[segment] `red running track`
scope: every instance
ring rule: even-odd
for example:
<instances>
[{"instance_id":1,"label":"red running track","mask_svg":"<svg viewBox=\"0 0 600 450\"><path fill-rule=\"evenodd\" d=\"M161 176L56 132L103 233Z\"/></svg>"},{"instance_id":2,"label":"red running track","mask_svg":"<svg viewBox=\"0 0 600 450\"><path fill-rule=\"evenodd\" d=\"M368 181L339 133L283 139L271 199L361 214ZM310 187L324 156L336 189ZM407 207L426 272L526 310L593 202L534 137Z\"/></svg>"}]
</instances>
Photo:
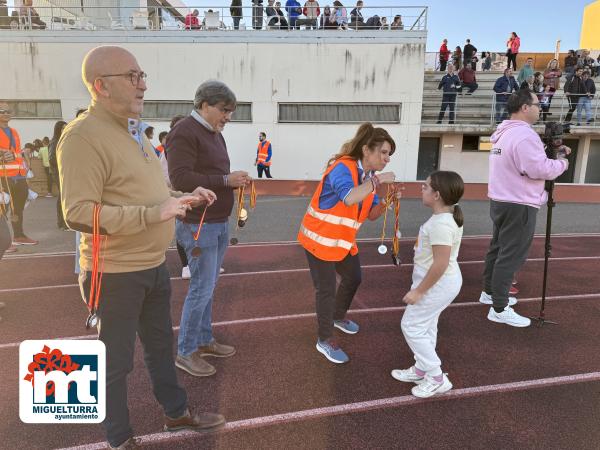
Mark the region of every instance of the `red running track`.
<instances>
[{"instance_id":1,"label":"red running track","mask_svg":"<svg viewBox=\"0 0 600 450\"><path fill-rule=\"evenodd\" d=\"M600 257L600 237L555 238L551 272L548 315L561 323L556 327L515 329L486 321L487 308L476 303L480 289L480 276L487 239L464 240L461 256L464 285L458 300L441 316L438 349L455 389L446 395L424 402L410 396L410 386L393 380L388 373L394 368L410 366L411 358L399 328L403 308L399 300L408 287L411 266L393 267L374 252L376 243L363 244L361 250L365 272L351 315L362 327L357 336L340 336L341 344L353 360L345 366L333 366L314 350L315 324L312 289L301 250L296 245L236 247L228 252L225 265L229 273L220 280L215 299L216 336L238 348L236 357L214 361L218 374L203 380L179 373L194 408L222 411L231 423L217 435L161 434L161 411L152 394L139 351L130 383L130 404L134 428L152 448L379 448L591 448L598 448L600 437L598 426L600 374L599 335L600 283L594 274ZM0 299L8 304L1 327L0 430L5 448L53 448L102 442L103 434L100 426L76 425L25 425L18 418L17 366L18 344L23 339L82 335L85 310L76 286L21 290L24 280L13 276L34 263L53 268L53 273L41 273L29 287L73 284L72 255L31 259L17 258L1 262ZM542 261L531 260L520 273L521 298L540 297ZM187 281L173 280L173 320L177 326ZM539 303L535 299L518 305L519 312L535 315ZM538 238L530 255L534 259L544 255ZM409 259L410 242L403 242L404 261ZM247 270L273 272L258 276L240 273ZM4 281L9 268L14 285L7 287Z\"/></svg>"}]
</instances>

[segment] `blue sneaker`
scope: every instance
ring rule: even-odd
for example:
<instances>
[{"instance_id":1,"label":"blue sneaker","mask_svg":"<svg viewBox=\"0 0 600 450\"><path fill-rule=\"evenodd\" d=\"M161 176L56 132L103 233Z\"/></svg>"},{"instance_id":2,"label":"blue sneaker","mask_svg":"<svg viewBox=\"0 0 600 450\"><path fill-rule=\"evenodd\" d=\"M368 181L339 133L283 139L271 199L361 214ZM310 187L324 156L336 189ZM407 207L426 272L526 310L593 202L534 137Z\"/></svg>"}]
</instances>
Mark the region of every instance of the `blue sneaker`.
<instances>
[{"instance_id":1,"label":"blue sneaker","mask_svg":"<svg viewBox=\"0 0 600 450\"><path fill-rule=\"evenodd\" d=\"M354 322L350 320L346 319L342 320L334 320L334 327L335 327L348 334L354 334L358 333L359 329L359 325Z\"/></svg>"},{"instance_id":2,"label":"blue sneaker","mask_svg":"<svg viewBox=\"0 0 600 450\"><path fill-rule=\"evenodd\" d=\"M348 362L349 358L345 352L341 349L333 339L329 339L325 341L322 341L319 339L316 345L316 349L326 357L330 361L334 363L340 364Z\"/></svg>"}]
</instances>

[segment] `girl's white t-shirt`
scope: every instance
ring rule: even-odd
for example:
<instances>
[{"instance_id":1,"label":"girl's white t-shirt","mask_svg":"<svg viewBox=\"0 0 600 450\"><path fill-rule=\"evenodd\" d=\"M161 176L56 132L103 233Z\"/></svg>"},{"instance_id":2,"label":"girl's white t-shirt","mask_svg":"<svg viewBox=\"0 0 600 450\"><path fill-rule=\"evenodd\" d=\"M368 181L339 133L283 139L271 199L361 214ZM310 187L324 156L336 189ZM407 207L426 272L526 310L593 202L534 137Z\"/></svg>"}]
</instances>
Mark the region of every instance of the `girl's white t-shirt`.
<instances>
[{"instance_id":1,"label":"girl's white t-shirt","mask_svg":"<svg viewBox=\"0 0 600 450\"><path fill-rule=\"evenodd\" d=\"M432 214L431 218L420 227L418 238L414 247L414 266L428 271L433 263L433 258L432 245L442 245L451 246L451 251L449 265L443 275L461 273L457 261L460 245L463 233L463 227L458 227L451 213Z\"/></svg>"}]
</instances>

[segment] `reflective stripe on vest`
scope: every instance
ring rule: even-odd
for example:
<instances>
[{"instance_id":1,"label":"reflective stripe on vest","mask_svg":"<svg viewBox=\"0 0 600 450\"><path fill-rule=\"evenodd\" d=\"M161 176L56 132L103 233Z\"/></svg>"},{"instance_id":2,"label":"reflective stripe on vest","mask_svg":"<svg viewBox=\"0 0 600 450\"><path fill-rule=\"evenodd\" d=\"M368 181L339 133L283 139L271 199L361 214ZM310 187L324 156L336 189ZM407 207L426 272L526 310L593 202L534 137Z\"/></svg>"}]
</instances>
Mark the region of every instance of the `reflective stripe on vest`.
<instances>
[{"instance_id":1,"label":"reflective stripe on vest","mask_svg":"<svg viewBox=\"0 0 600 450\"><path fill-rule=\"evenodd\" d=\"M311 202L303 219L297 238L301 245L317 258L327 261L341 261L349 254L356 255L358 251L355 241L358 229L368 216L374 199L374 193L370 194L363 199L360 213L358 204L347 206L340 200L331 208L325 210L319 209L319 199L321 195L325 179L337 164L343 164L349 169L355 186L359 186L358 166L356 161L348 157L342 157L327 169L312 198Z\"/></svg>"},{"instance_id":2,"label":"reflective stripe on vest","mask_svg":"<svg viewBox=\"0 0 600 450\"><path fill-rule=\"evenodd\" d=\"M267 140L266 140L262 142L259 142L258 146L257 163L268 166L269 164L270 166L270 161L266 162L267 157L268 159L268 148L270 144L271 143Z\"/></svg>"},{"instance_id":3,"label":"reflective stripe on vest","mask_svg":"<svg viewBox=\"0 0 600 450\"><path fill-rule=\"evenodd\" d=\"M11 146L9 136L2 130L0 130L0 148L9 149L15 154L15 160L4 164L0 162L0 176L14 177L15 176L26 176L27 172L22 155L20 145L20 138L16 130L12 128L10 128L15 144L14 146Z\"/></svg>"}]
</instances>

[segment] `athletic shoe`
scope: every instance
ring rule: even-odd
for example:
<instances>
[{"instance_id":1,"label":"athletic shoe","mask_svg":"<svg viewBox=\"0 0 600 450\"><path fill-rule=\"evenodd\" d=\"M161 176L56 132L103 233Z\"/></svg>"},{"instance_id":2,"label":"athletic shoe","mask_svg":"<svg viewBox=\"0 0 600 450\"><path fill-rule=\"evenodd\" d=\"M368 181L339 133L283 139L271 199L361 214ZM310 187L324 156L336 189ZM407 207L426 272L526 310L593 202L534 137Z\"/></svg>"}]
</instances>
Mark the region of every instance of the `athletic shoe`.
<instances>
[{"instance_id":1,"label":"athletic shoe","mask_svg":"<svg viewBox=\"0 0 600 450\"><path fill-rule=\"evenodd\" d=\"M220 267L220 269L219 273L221 274L225 273L225 269L222 267Z\"/></svg>"},{"instance_id":2,"label":"athletic shoe","mask_svg":"<svg viewBox=\"0 0 600 450\"><path fill-rule=\"evenodd\" d=\"M488 294L484 291L482 291L479 300L480 303L488 305L492 305L493 303L492 296ZM509 297L509 306L515 305L517 303L517 299L514 297Z\"/></svg>"},{"instance_id":3,"label":"athletic shoe","mask_svg":"<svg viewBox=\"0 0 600 450\"><path fill-rule=\"evenodd\" d=\"M340 364L345 363L349 361L349 357L347 355L332 338L322 341L319 339L316 345L316 349L326 357L330 361L334 363Z\"/></svg>"},{"instance_id":4,"label":"athletic shoe","mask_svg":"<svg viewBox=\"0 0 600 450\"><path fill-rule=\"evenodd\" d=\"M490 308L487 318L491 321L505 324L516 327L527 327L531 325L531 320L518 314L509 306L507 306L502 313L498 313L492 308L494 307Z\"/></svg>"},{"instance_id":5,"label":"athletic shoe","mask_svg":"<svg viewBox=\"0 0 600 450\"><path fill-rule=\"evenodd\" d=\"M509 295L513 295L513 296L518 294L519 293L519 289L515 286L513 284L509 290Z\"/></svg>"},{"instance_id":6,"label":"athletic shoe","mask_svg":"<svg viewBox=\"0 0 600 450\"><path fill-rule=\"evenodd\" d=\"M452 389L453 386L445 374L443 374L443 378L440 384L427 374L423 382L413 387L411 391L414 396L421 398L428 398L433 396L442 394Z\"/></svg>"},{"instance_id":7,"label":"athletic shoe","mask_svg":"<svg viewBox=\"0 0 600 450\"><path fill-rule=\"evenodd\" d=\"M408 369L395 369L391 371L391 376L395 379L399 381L419 384L423 382L425 377L417 374L413 365Z\"/></svg>"},{"instance_id":8,"label":"athletic shoe","mask_svg":"<svg viewBox=\"0 0 600 450\"><path fill-rule=\"evenodd\" d=\"M17 247L15 245L11 245L5 252L6 253L13 253L17 252Z\"/></svg>"},{"instance_id":9,"label":"athletic shoe","mask_svg":"<svg viewBox=\"0 0 600 450\"><path fill-rule=\"evenodd\" d=\"M25 236L21 237L17 237L13 238L13 245L37 245L39 241L37 241Z\"/></svg>"},{"instance_id":10,"label":"athletic shoe","mask_svg":"<svg viewBox=\"0 0 600 450\"><path fill-rule=\"evenodd\" d=\"M346 319L342 320L334 320L334 327L337 328L345 333L350 334L354 334L358 333L359 329L359 325L354 322L350 320Z\"/></svg>"},{"instance_id":11,"label":"athletic shoe","mask_svg":"<svg viewBox=\"0 0 600 450\"><path fill-rule=\"evenodd\" d=\"M184 279L190 279L191 277L191 275L190 270L188 266L184 266L182 269L181 277Z\"/></svg>"}]
</instances>

